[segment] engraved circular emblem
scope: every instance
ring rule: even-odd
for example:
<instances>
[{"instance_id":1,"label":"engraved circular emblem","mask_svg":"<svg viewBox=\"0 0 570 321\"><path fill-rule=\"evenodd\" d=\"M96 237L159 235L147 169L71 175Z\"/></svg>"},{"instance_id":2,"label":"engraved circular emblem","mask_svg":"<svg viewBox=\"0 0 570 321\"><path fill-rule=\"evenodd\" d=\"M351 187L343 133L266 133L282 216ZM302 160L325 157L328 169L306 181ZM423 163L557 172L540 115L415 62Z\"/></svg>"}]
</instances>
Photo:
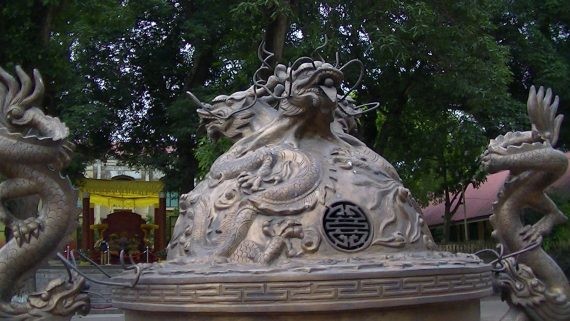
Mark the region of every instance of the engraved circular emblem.
<instances>
[{"instance_id":1,"label":"engraved circular emblem","mask_svg":"<svg viewBox=\"0 0 570 321\"><path fill-rule=\"evenodd\" d=\"M323 220L323 227L328 240L332 246L339 250L349 252L358 251L367 247L371 239L372 232L370 223L364 211L357 205L347 201L333 203L326 211Z\"/></svg>"}]
</instances>

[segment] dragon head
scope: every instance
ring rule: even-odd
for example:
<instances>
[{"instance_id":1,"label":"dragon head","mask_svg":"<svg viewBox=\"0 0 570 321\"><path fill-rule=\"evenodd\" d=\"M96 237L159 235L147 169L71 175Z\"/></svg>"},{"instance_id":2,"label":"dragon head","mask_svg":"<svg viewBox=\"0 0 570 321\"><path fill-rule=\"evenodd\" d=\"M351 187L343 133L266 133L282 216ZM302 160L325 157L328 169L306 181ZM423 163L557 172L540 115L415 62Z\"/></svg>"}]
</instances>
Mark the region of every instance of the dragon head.
<instances>
[{"instance_id":1,"label":"dragon head","mask_svg":"<svg viewBox=\"0 0 570 321\"><path fill-rule=\"evenodd\" d=\"M494 285L502 290L503 298L515 306L524 308L526 311L533 310L540 306L544 310L550 310L551 315L555 315L560 312L567 316L567 301L563 290L559 289L548 288L535 274L529 266L517 262L515 258L510 257L503 260L501 264L502 268L498 273L494 281Z\"/></svg>"},{"instance_id":2,"label":"dragon head","mask_svg":"<svg viewBox=\"0 0 570 321\"><path fill-rule=\"evenodd\" d=\"M244 136L244 131L247 131L252 117L254 117L254 113L250 108L240 111L243 107L248 105L253 99L253 95L248 95L247 91L240 91L229 96L223 95L215 97L211 104L201 104L201 107L197 111L203 125L205 125L209 139L217 140L222 137L228 137L230 140L235 141Z\"/></svg>"},{"instance_id":3,"label":"dragon head","mask_svg":"<svg viewBox=\"0 0 570 321\"><path fill-rule=\"evenodd\" d=\"M283 95L288 98L283 100L280 106L284 114L290 116L309 113L312 115L324 114L328 116L330 121L332 121L332 117L337 104L337 89L340 85L343 79L343 73L332 65L328 63L320 61L314 61L308 58L295 63L286 71L289 75L285 84L285 89Z\"/></svg>"},{"instance_id":4,"label":"dragon head","mask_svg":"<svg viewBox=\"0 0 570 321\"><path fill-rule=\"evenodd\" d=\"M551 88L545 91L541 86L537 92L534 86L531 86L527 103L527 109L529 118L531 122L531 130L519 132L509 132L504 135L500 135L496 138L491 140L486 150L482 156L482 162L489 172L493 173L505 169L500 159L512 155L550 148L556 144L559 135L561 124L563 119L563 115L557 115L557 111L559 100L558 95L553 99Z\"/></svg>"},{"instance_id":5,"label":"dragon head","mask_svg":"<svg viewBox=\"0 0 570 321\"><path fill-rule=\"evenodd\" d=\"M90 309L90 299L88 295L82 292L86 287L85 279L81 277L75 277L72 283L62 279L56 279L51 281L42 292L31 294L28 297L28 303L32 311L50 316L56 315L63 316L70 315L76 312L86 316Z\"/></svg>"},{"instance_id":6,"label":"dragon head","mask_svg":"<svg viewBox=\"0 0 570 321\"><path fill-rule=\"evenodd\" d=\"M0 116L0 122L2 126L12 132L18 132L22 134L28 134L32 133L38 136L51 138L55 141L64 139L68 136L69 132L68 128L59 119L45 115L43 111L36 106L40 104L44 93L44 85L41 75L37 69L33 71L34 81L24 72L20 66L16 67L17 80L3 69L0 67L0 102L2 102Z\"/></svg>"},{"instance_id":7,"label":"dragon head","mask_svg":"<svg viewBox=\"0 0 570 321\"><path fill-rule=\"evenodd\" d=\"M226 137L234 142L251 134L264 125L268 123L275 118L276 111L271 104L274 99L270 96L258 97L251 87L249 90L236 92L230 95L221 95L214 98L211 103L199 103L200 107L197 111L202 123L205 127L209 138L216 141L222 137Z\"/></svg>"}]
</instances>

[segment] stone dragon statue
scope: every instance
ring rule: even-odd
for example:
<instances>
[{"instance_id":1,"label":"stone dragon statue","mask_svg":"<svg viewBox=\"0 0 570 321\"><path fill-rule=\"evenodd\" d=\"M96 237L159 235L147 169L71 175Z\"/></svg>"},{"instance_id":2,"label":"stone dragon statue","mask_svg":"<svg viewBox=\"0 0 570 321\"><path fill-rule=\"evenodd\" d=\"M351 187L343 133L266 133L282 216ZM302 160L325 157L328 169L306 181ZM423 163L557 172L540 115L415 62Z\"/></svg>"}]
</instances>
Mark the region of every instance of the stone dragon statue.
<instances>
[{"instance_id":1,"label":"stone dragon statue","mask_svg":"<svg viewBox=\"0 0 570 321\"><path fill-rule=\"evenodd\" d=\"M277 110L272 106L271 97L265 97L257 98L254 91L251 88L245 91L241 91L228 95L221 95L214 98L211 104L200 102L196 99L201 108L197 110L202 123L205 125L207 133L210 139L217 140L223 136L235 142L244 137L248 136L264 127L277 116ZM243 107L253 104L249 109Z\"/></svg>"},{"instance_id":2,"label":"stone dragon statue","mask_svg":"<svg viewBox=\"0 0 570 321\"><path fill-rule=\"evenodd\" d=\"M528 113L532 126L531 131L519 132L510 132L491 141L482 158L483 163L489 172L493 173L505 170L511 171L494 205L494 214L489 218L494 228L493 235L502 245L506 253L519 254L497 262L499 269L497 281L510 308L501 321L555 321L570 320L570 287L567 279L561 269L540 246L543 237L549 233L555 225L565 222L567 218L544 192L546 188L564 174L568 165L567 157L561 152L553 148L557 141L563 116L556 114L559 101L557 97L552 101L552 92L541 87L537 92L535 88L531 87L527 103ZM543 217L533 225L524 225L521 219L527 207L542 213Z\"/></svg>"},{"instance_id":3,"label":"stone dragon statue","mask_svg":"<svg viewBox=\"0 0 570 321\"><path fill-rule=\"evenodd\" d=\"M15 67L18 80L0 68L0 158L0 173L5 179L0 185L0 220L13 231L14 236L0 250L0 319L15 320L69 320L76 311L85 314L89 311L89 297L82 292L85 284L84 278L75 278L71 280L54 280L41 292L29 294L26 303L18 303L10 302L15 290L23 280L31 276L45 259L53 256L57 250L65 245L71 232L75 230L78 212L77 203L77 193L67 178L63 178L60 171L69 163L74 146L67 138L69 130L59 119L48 116L39 108L44 92L44 86L40 73L34 69L34 81L19 67ZM41 200L24 207L35 210L26 213L17 201L34 202L34 198Z\"/></svg>"},{"instance_id":4,"label":"stone dragon statue","mask_svg":"<svg viewBox=\"0 0 570 321\"><path fill-rule=\"evenodd\" d=\"M434 244L420 211L392 165L349 133L357 123L353 120L361 110L347 97L348 93L340 95L338 91L344 78L343 67L303 56L288 66L278 64L266 80L254 80L254 85L247 90L217 97L208 105L189 95L201 107L198 111L211 137L226 136L235 144L215 161L206 177L192 192L181 196L180 213L169 247L168 258L181 264L209 261L217 264L243 262L267 265L305 255L319 257L325 253L344 255L343 250L356 254L369 246L377 251L405 249L432 249ZM348 215L348 220L356 219L355 228L344 230L337 228L337 211L330 208L338 208L338 215ZM330 224L322 215L331 211ZM327 243L320 242L326 234Z\"/></svg>"}]
</instances>

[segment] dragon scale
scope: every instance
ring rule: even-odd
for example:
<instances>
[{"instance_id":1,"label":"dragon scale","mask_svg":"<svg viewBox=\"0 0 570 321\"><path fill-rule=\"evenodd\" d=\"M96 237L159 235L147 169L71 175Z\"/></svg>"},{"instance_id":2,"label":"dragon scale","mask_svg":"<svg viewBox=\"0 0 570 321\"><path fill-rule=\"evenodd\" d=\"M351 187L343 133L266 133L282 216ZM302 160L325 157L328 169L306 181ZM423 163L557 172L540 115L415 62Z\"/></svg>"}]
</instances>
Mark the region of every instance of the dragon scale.
<instances>
[{"instance_id":1,"label":"dragon scale","mask_svg":"<svg viewBox=\"0 0 570 321\"><path fill-rule=\"evenodd\" d=\"M14 236L0 249L0 319L19 320L69 320L77 311L85 315L89 310L89 297L82 292L86 281L79 276L66 281L60 279L52 280L42 292L28 294L26 303L14 303L10 301L21 282L35 273L43 261L53 256L57 250L63 247L76 226L78 214L77 201L77 192L68 179L63 177L60 171L69 163L74 147L67 139L69 129L58 119L45 115L41 109L35 106L41 101L44 90L40 73L34 70L34 83L19 66L15 68L19 81L0 68L0 154L0 172L6 179L0 183L0 220L12 230Z\"/></svg>"}]
</instances>

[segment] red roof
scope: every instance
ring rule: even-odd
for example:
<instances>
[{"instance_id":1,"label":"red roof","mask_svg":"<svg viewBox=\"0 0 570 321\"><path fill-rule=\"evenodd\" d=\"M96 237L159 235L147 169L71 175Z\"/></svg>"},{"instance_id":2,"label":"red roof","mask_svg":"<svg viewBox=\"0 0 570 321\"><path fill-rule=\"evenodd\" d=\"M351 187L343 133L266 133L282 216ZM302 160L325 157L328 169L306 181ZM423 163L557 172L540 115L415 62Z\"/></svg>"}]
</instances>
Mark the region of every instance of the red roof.
<instances>
[{"instance_id":1,"label":"red roof","mask_svg":"<svg viewBox=\"0 0 570 321\"><path fill-rule=\"evenodd\" d=\"M501 189L509 172L505 171L487 176L487 180L476 189L471 184L467 189L465 195L465 210L462 204L452 218L453 222L463 221L464 219L471 220L485 219L492 214L492 203L496 200L498 191ZM429 227L431 226L443 224L444 202L440 203L433 203L423 209L424 218ZM570 193L570 166L564 175L551 186L553 190L567 194ZM565 153L566 157L570 159L570 153Z\"/></svg>"},{"instance_id":2,"label":"red roof","mask_svg":"<svg viewBox=\"0 0 570 321\"><path fill-rule=\"evenodd\" d=\"M480 185L478 189L476 189L470 184L465 193L465 211L462 204L460 206L456 213L452 218L453 222L465 220L465 215L468 220L489 216L492 212L492 203L496 200L498 192L503 185L505 180L508 175L508 171L502 171L488 176L486 181ZM444 204L443 202L439 203L433 203L423 209L424 219L429 226L443 224ZM456 202L461 200L459 198Z\"/></svg>"}]
</instances>

